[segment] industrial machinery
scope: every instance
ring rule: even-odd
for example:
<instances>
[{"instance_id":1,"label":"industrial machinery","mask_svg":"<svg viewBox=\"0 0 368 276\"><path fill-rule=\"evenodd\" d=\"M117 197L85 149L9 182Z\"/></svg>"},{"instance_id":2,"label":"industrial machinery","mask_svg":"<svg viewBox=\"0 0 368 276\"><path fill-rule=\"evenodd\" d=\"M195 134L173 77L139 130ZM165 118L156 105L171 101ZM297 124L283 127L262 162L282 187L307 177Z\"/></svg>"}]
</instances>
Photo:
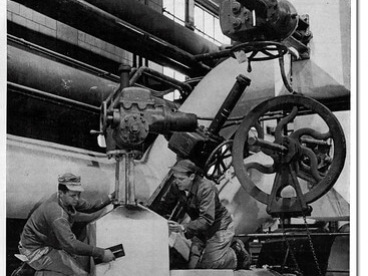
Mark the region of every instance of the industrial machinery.
<instances>
[{"instance_id":1,"label":"industrial machinery","mask_svg":"<svg viewBox=\"0 0 368 276\"><path fill-rule=\"evenodd\" d=\"M238 42L228 50L210 55L206 54L197 56L198 60L214 59L228 55L248 61L248 72L252 71L251 62L279 58L283 83L290 94L276 97L262 102L247 113L232 139L226 140L218 134L240 97L239 92L245 90L245 79L248 86L251 81L239 74L237 81L209 127L203 127L192 133L175 133L171 138L168 145L180 157L189 158L202 168L207 177L219 183L221 178L232 165L241 185L249 195L267 206L267 213L280 220L281 234L275 236L278 242L270 241L264 245L257 265L271 265L275 271L292 275L325 275L327 268L327 260L333 240L339 233L331 233L325 236L316 229L310 230L307 219L313 209L309 204L317 200L329 191L338 178L344 166L346 153L346 144L341 125L331 111L322 104L293 90L285 77L283 57L289 51L285 44L278 42L288 37L297 30L299 19L301 23L298 30L304 33L297 43L292 39L294 45L303 45L297 58L307 58L305 47L313 35L305 28L308 24L297 16L294 8L287 1L222 1L221 12L221 26L224 33ZM273 175L274 179L269 179L268 187L262 189L255 184L250 176L255 169L258 173ZM304 126L297 125L298 118L311 115L317 117L318 125L323 125L322 130L316 130L308 124ZM264 128L274 120L274 138L265 139ZM290 220L295 217L302 217L304 224L296 230ZM247 157L254 157L262 153L261 161L266 161L267 165L257 162L247 162ZM180 220L181 212L174 209L170 216ZM287 235L293 233L301 239L288 240ZM276 260L266 254L280 254ZM277 249L282 244L283 250Z\"/></svg>"},{"instance_id":2,"label":"industrial machinery","mask_svg":"<svg viewBox=\"0 0 368 276\"><path fill-rule=\"evenodd\" d=\"M336 181L344 165L346 150L344 134L338 121L328 108L317 101L289 89L290 94L276 97L262 102L247 113L232 139L227 140L219 134L251 80L243 75L239 75L224 102L208 127L201 126L197 128L197 117L193 114L175 113L175 120L171 120L172 114L168 113L158 119L164 112L152 109L155 104L152 98L150 107L147 93L142 89L123 87L118 92L102 104L101 117L101 132L106 138L108 155L115 155L117 161L116 174L116 183L121 183L120 176L125 175L125 192L121 193L121 184L117 185L118 204L134 205L134 186L131 182L132 167L121 169L118 164L122 161L116 156L127 155L126 150L133 149L144 141L150 131L167 135L169 140L168 147L177 154L179 158L190 158L202 169L205 175L219 184L222 177L232 164L236 176L246 192L260 202L267 205L267 212L273 217L279 218L282 229L284 251L280 252L284 259L276 264L262 255L260 263L267 261L273 271L290 275L325 275L327 268L326 257L332 244L333 238L320 240L321 236L313 237L306 218L312 213L310 204L328 192ZM228 55L236 57L240 51L251 56L245 58L249 63L247 71L251 71L250 61L277 59L282 60L288 49L285 45L275 41L288 37L297 29L298 18L292 6L284 2L251 1L244 3L233 1L224 1L221 10L222 28L224 33L241 42L230 49L212 55L200 55L197 59L214 59ZM267 193L255 185L249 175L254 169L260 173L274 175L273 183L266 187ZM324 130L318 131L309 126L296 128L298 117L308 115L319 116L320 124L324 124ZM293 217L304 217L305 228L300 228L298 233L302 238L292 242L286 238L288 232L293 232L293 226L290 222ZM164 184L160 186L155 198L149 207L155 211L155 205L172 182L172 178L167 177ZM260 154L269 156L272 162L266 165L259 162L247 162L247 158ZM273 141L265 138L264 128L272 120L276 122ZM183 213L173 209L170 218L180 220ZM306 258L300 264L301 258L309 250L313 258ZM127 74L122 76L122 84L126 82ZM281 72L284 76L283 62L280 62ZM290 87L283 75L285 86ZM315 246L316 241L324 246ZM260 52L262 57L255 58ZM232 155L232 161L226 161ZM308 249L301 250L305 245ZM234 21L235 14L239 16ZM265 250L271 250L264 245ZM248 20L254 24L247 24Z\"/></svg>"},{"instance_id":3,"label":"industrial machinery","mask_svg":"<svg viewBox=\"0 0 368 276\"><path fill-rule=\"evenodd\" d=\"M346 148L344 134L338 120L327 108L316 101L301 95L284 95L262 102L249 113L238 129L234 139L233 150L233 165L237 176L243 188L253 197L267 205L267 211L271 216L279 218L283 235L295 231L295 226L291 222L292 217L302 217L304 225L296 231L305 234L303 241L294 241L294 248L287 242L285 237L281 244L286 243L289 253L283 255L285 258L281 266L281 271L284 271L288 256L290 253L292 261L288 264L294 267L294 273L304 275L325 275L327 268L327 258L334 234L326 237L316 235L313 239L306 219L311 213L312 209L309 204L315 201L328 192L339 177L345 162ZM268 115L277 121L274 134L274 141L268 141L255 136L248 136L247 134L253 122L260 119L267 120ZM297 116L307 112L311 112L319 117L324 124L322 132L312 128L308 125L296 128L294 120ZM244 158L242 153L250 146L259 145L262 153L270 157L272 161L268 160L266 165L259 162L243 162ZM268 187L263 187L263 190L256 186L249 176L252 170L256 170L262 174L274 174L273 184ZM293 252L296 246L304 246L310 250L310 254ZM266 256L266 261L269 265L274 264ZM303 245L296 245L299 242Z\"/></svg>"},{"instance_id":4,"label":"industrial machinery","mask_svg":"<svg viewBox=\"0 0 368 276\"><path fill-rule=\"evenodd\" d=\"M121 80L119 88L106 99L101 105L100 130L91 132L99 135L99 140L106 149L107 156L115 158L116 165L115 170L115 192L114 209L93 223L90 230L91 239L96 246L103 247L109 247L114 246L111 242L124 240L124 248L127 253L122 260L118 260L119 264L115 264L109 269L109 273L117 273L123 265L127 275L144 275L148 270L160 275L168 275L168 261L161 262L168 258L167 242L167 227L162 218L137 202L135 196L134 159L142 155L143 150L141 146L150 134L167 134L171 131L194 131L197 127L197 118L195 114L188 114L178 111L175 106L158 97L153 96L149 89L138 87L129 87L129 74L132 68L128 65L123 65L119 67ZM144 249L136 250L144 240L148 242L155 240L156 246L150 252ZM105 268L95 262L91 269L97 276L104 272ZM150 236L143 229L152 227L156 230ZM140 258L147 260L148 266L139 266ZM106 231L116 233L111 236L105 237ZM127 242L127 235L131 235L131 239Z\"/></svg>"},{"instance_id":5,"label":"industrial machinery","mask_svg":"<svg viewBox=\"0 0 368 276\"><path fill-rule=\"evenodd\" d=\"M312 36L307 22L297 15L295 8L287 1L267 1L257 0L245 1L227 0L220 3L220 21L222 32L235 41L234 45L225 50L212 54L197 55L196 59L200 61L216 59L231 56L242 62L248 61L248 72L252 72L251 61L263 61L279 58L281 74L285 86L291 93L295 93L285 76L284 63L283 59L285 54L289 52L290 43L285 43L284 39L291 39L295 48L301 53L297 55L306 58L305 53L308 49L307 44ZM196 133L191 134L175 133L169 143L169 148L176 152L179 156L192 159L198 166L203 168L207 177L217 182L221 176L229 167L230 163L225 164L224 160L228 157L232 141L224 141L218 134L241 96L245 86L250 86L250 79L240 74L228 96L213 120L212 124L207 128L198 129ZM265 134L256 119L252 126L262 140ZM302 48L294 45L304 45ZM297 38L291 37L292 33Z\"/></svg>"},{"instance_id":6,"label":"industrial machinery","mask_svg":"<svg viewBox=\"0 0 368 276\"><path fill-rule=\"evenodd\" d=\"M178 153L179 157L192 159L200 168L212 170L210 175L207 170L207 176L217 181L233 165L236 176L246 192L260 202L267 205L267 212L273 217L279 218L282 232L274 237L283 238L281 243L284 249L278 252L284 256L282 262L271 260L261 252L260 262L267 262L271 270L290 275L325 275L327 268L327 258L335 236L332 232L326 237L309 229L307 218L311 213L310 204L328 192L336 181L344 165L346 150L344 134L338 121L328 108L317 101L299 94L282 95L262 102L248 113L236 131L233 142L226 141L218 135L220 130L242 93L250 83L249 79L240 75L210 126L197 128L197 119L194 114L175 112L176 120L171 120L172 113L158 118L157 111L153 108L157 103L151 97L151 109L147 107L149 92L143 89L119 88L117 93L102 104L101 115L101 132L107 140L107 155L116 159L116 195L115 209L94 223L93 231L100 239L93 238L100 246L106 242L106 238L99 234L103 225L119 227L120 223L124 224L126 218L134 218L137 212L141 218L143 213L152 214L136 202L134 194L134 152L139 144L143 143L149 131L167 134L171 131L175 131L170 137L168 146ZM249 175L253 169L260 173L274 175L273 183L263 191L253 181ZM309 126L297 126L298 116L319 116L319 125L323 124L322 131L316 130ZM276 120L273 142L266 138L263 129L267 122ZM304 217L305 228L299 226L297 233L290 222L293 217ZM268 159L263 157L259 162L247 162L249 157L254 157L258 154L267 155L273 161L265 165L260 162ZM170 218L179 220L183 214L174 209ZM225 165L225 160L228 156L232 144L232 162ZM271 255L275 253L270 245L273 241L263 246ZM163 185L166 189L172 182L170 176ZM290 234L298 236L292 241L287 239ZM310 250L312 258L303 255ZM116 222L117 213L121 216L120 222ZM96 273L99 274L99 266L96 266ZM124 72L123 79L129 75ZM150 208L155 209L153 201ZM148 217L144 217L145 224Z\"/></svg>"},{"instance_id":7,"label":"industrial machinery","mask_svg":"<svg viewBox=\"0 0 368 276\"><path fill-rule=\"evenodd\" d=\"M142 23L116 20L126 10L115 8L132 1L64 1L54 0L58 8L47 12L63 21L68 13L54 11L68 10L71 2L74 12L86 15L90 12L98 19L100 24L128 37L141 34L139 49L152 48L160 52L156 60L172 64L193 76L207 74L196 86L166 78L162 74L144 67L132 70L131 66L123 65L119 68L120 78L109 76L109 80L92 77L85 72L73 74L91 83L74 82L79 84L77 98L66 101L62 96L70 92L73 81L67 83L52 97L39 90L53 90L53 85L64 72L72 71L63 64L63 70L52 71L50 83L43 83L44 74L36 78L18 78L19 71L26 76L37 64L40 59L27 56L32 63L30 71L22 68L20 49L9 45L8 51L13 54L8 89L23 96L23 86L38 86L28 92L37 99L44 97L71 105L77 104L80 112L87 110L93 115L83 114L73 130L68 133L73 116L66 111L59 119L65 126L61 137L66 141L75 141L84 148L91 146L83 134L75 138L76 130L88 128L98 135L98 145L104 148L105 153L76 152L53 145L38 145L13 139L8 145L17 158L32 154L44 146L53 150L44 155L37 156L33 164L57 159L54 167L80 166L99 180L112 179L116 196L113 207L88 226L89 243L106 248L122 243L126 255L109 264L98 264L91 261L90 267L91 275L209 275L289 275L319 276L328 275L329 257L334 254L334 242L340 238L346 243L349 234L347 228L341 229L336 221L320 219L311 224L312 205L331 190L344 167L346 155L345 135L338 119L322 102L328 102L319 91L326 86L336 99L346 99L339 86L317 82L316 91L305 91L303 85L293 86L291 73L286 73L284 57L290 54L290 62L309 60L311 52L309 43L313 36L309 28L309 15L298 15L293 5L285 0L225 0L220 3L219 16L223 33L233 40L233 45L219 50L209 49L201 51L202 40L187 44L192 39L184 39L179 49L161 40L179 43L165 31L159 38L133 28L132 25L149 28ZM202 169L205 176L215 182L222 193L240 186L243 197L239 197L234 215L239 226L236 235L245 242L253 260L250 270L238 271L191 271L174 264L169 252L169 243L176 251L176 257L185 259L188 244L184 241L179 249L169 238L166 219L153 212L173 181L170 169L177 157L191 159ZM162 99L167 90L157 91L135 82L143 73L169 83L171 90L178 89L183 103L180 107L175 103ZM267 65L277 59L283 88L279 94L272 85L271 93L261 97L257 94L261 87L275 83L274 70ZM242 226L243 217L236 217L239 212L258 214L258 218L249 221L253 228L246 232ZM22 96L14 97L9 113L14 118L23 110L17 108ZM70 24L93 32L94 19L87 25L68 18ZM171 219L181 221L184 213L179 210L167 210ZM36 121L42 131L34 133L28 128L32 139L45 134L41 121ZM119 36L106 38L107 32L101 35L109 41L123 44ZM9 125L17 134L24 130L14 122ZM19 0L23 4L42 9L36 2ZM107 191L108 187L93 186L91 192ZM220 90L210 100L204 99L212 96L207 90ZM202 113L202 108L208 100L212 107ZM255 209L241 208L249 202ZM295 76L303 75L303 67ZM255 97L248 101L251 91ZM29 170L20 173L28 176ZM265 206L265 215L260 209Z\"/></svg>"},{"instance_id":8,"label":"industrial machinery","mask_svg":"<svg viewBox=\"0 0 368 276\"><path fill-rule=\"evenodd\" d=\"M135 204L134 193L134 185L127 176L133 168L131 167L135 155L141 155L143 150L140 147L147 138L149 133L160 134L167 134L171 131L194 131L197 127L197 118L195 114L185 114L177 110L175 106L160 98L152 96L151 91L144 88L129 87L129 74L132 68L127 65L122 65L119 69L121 73L121 82L119 88L102 103L101 108L100 131L91 131L100 135L102 145L106 145L106 150L108 157L115 157L117 163L116 168L116 182L117 200L116 204ZM124 191L122 184L130 188ZM124 180L119 178L125 174Z\"/></svg>"},{"instance_id":9,"label":"industrial machinery","mask_svg":"<svg viewBox=\"0 0 368 276\"><path fill-rule=\"evenodd\" d=\"M240 74L237 78L235 83L214 119L208 128L202 127L198 128L195 132L177 132L172 135L169 141L168 147L178 154L179 158L188 158L193 160L204 172L208 178L218 182L219 179L228 167L222 160L226 157L219 158L215 158L214 155L220 152L228 144L219 134L219 132L228 118L234 107L244 91L246 87L250 85L250 79ZM221 163L215 161L220 159ZM212 168L214 165L215 162L215 168Z\"/></svg>"}]
</instances>

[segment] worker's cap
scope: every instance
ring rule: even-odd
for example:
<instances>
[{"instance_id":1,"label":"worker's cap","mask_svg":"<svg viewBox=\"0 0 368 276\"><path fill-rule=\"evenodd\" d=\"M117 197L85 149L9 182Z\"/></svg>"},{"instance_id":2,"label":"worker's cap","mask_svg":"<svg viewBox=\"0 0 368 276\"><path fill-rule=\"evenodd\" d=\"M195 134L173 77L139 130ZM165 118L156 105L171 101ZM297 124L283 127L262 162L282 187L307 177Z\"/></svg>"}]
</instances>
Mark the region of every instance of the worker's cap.
<instances>
[{"instance_id":1,"label":"worker's cap","mask_svg":"<svg viewBox=\"0 0 368 276\"><path fill-rule=\"evenodd\" d=\"M177 161L177 163L171 168L173 172L186 173L191 172L195 173L198 171L198 167L191 161L188 159L185 159Z\"/></svg>"},{"instance_id":2,"label":"worker's cap","mask_svg":"<svg viewBox=\"0 0 368 276\"><path fill-rule=\"evenodd\" d=\"M66 173L58 177L58 183L66 186L70 191L74 191L83 192L84 190L82 186L81 185L81 177L79 176L77 176L71 173Z\"/></svg>"}]
</instances>

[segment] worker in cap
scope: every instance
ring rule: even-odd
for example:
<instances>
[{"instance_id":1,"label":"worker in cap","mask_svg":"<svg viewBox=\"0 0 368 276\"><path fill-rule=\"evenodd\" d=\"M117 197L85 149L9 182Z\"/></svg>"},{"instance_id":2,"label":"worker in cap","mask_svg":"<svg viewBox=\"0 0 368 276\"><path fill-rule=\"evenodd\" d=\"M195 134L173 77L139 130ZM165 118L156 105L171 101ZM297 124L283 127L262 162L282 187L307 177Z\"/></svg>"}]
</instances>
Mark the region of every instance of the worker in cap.
<instances>
[{"instance_id":1,"label":"worker in cap","mask_svg":"<svg viewBox=\"0 0 368 276\"><path fill-rule=\"evenodd\" d=\"M168 224L170 232L182 233L186 238L191 240L190 256L188 264L188 268L193 269L243 269L249 267L250 261L249 255L246 251L242 242L238 239L233 239L234 235L234 226L232 218L226 208L222 205L218 195L218 191L214 183L201 175L201 170L190 159L183 159L178 161L171 169L175 180L171 186L169 191L162 199L158 207L154 210L160 214L169 218ZM180 224L176 222L173 213L181 208L190 216L191 221L185 225ZM175 211L170 214L171 210Z\"/></svg>"},{"instance_id":2,"label":"worker in cap","mask_svg":"<svg viewBox=\"0 0 368 276\"><path fill-rule=\"evenodd\" d=\"M73 175L75 174L70 173L66 173L58 177L58 183L64 185L68 188L69 191L83 192L84 190L84 189L81 184L81 178L78 176Z\"/></svg>"},{"instance_id":3,"label":"worker in cap","mask_svg":"<svg viewBox=\"0 0 368 276\"><path fill-rule=\"evenodd\" d=\"M85 199L81 198L81 194L84 190L81 184L81 177L70 173L66 173L58 177L58 192L50 197L47 201L43 202L31 215L25 225L19 243L19 251L24 256L26 263L35 270L57 272L63 275L88 275L87 271L83 267L79 261L80 256L91 256L99 259L103 262L109 262L115 259L114 254L109 250L90 245L78 240L71 229L73 224L75 215L79 212L86 213L93 213L100 210L112 202L114 194L106 195L100 199L92 203L86 201Z\"/></svg>"}]
</instances>

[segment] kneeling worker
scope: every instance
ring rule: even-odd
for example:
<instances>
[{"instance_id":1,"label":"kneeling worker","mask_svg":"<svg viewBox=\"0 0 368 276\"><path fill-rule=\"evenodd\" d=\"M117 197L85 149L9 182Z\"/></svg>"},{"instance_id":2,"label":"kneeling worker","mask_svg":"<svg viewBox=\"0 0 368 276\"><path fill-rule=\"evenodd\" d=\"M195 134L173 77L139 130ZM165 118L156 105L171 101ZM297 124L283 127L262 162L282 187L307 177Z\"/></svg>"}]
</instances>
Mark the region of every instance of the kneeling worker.
<instances>
[{"instance_id":1,"label":"kneeling worker","mask_svg":"<svg viewBox=\"0 0 368 276\"><path fill-rule=\"evenodd\" d=\"M192 241L190 256L188 267L191 269L195 268L200 269L243 269L248 267L250 263L249 255L246 251L242 242L238 239L233 240L234 234L234 226L232 218L230 214L225 207L221 204L215 184L211 181L201 176L198 172L198 168L191 160L185 159L177 162L172 169L175 180L170 190L161 203L160 210L162 208L168 210L179 201L192 220L185 226L173 221L169 221L169 230L173 232L183 232L186 238Z\"/></svg>"},{"instance_id":2,"label":"kneeling worker","mask_svg":"<svg viewBox=\"0 0 368 276\"><path fill-rule=\"evenodd\" d=\"M110 262L116 258L111 251L89 245L78 240L71 229L75 216L77 212L88 213L95 213L111 203L113 194L109 195L93 203L89 203L80 197L81 192L84 190L81 185L80 178L70 173L66 173L58 178L58 193L40 205L32 214L26 223L20 238L19 249L20 253L28 259L26 262L35 270L41 270L57 272L67 275L88 275L78 262L75 255L86 256L90 256L101 259L104 262Z\"/></svg>"}]
</instances>

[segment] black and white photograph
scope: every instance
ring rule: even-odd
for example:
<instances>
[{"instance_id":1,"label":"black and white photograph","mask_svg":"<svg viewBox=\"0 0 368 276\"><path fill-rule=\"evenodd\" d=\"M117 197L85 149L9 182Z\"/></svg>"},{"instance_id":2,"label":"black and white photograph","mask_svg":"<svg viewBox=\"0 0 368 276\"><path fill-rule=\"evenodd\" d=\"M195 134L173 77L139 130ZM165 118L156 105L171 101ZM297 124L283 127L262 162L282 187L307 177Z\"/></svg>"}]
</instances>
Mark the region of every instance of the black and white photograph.
<instances>
[{"instance_id":1,"label":"black and white photograph","mask_svg":"<svg viewBox=\"0 0 368 276\"><path fill-rule=\"evenodd\" d=\"M357 276L357 110L357 1L347 0L6 0L3 41L4 61L4 144L2 224L5 232L3 246L5 276L91 275L97 276Z\"/></svg>"}]
</instances>

